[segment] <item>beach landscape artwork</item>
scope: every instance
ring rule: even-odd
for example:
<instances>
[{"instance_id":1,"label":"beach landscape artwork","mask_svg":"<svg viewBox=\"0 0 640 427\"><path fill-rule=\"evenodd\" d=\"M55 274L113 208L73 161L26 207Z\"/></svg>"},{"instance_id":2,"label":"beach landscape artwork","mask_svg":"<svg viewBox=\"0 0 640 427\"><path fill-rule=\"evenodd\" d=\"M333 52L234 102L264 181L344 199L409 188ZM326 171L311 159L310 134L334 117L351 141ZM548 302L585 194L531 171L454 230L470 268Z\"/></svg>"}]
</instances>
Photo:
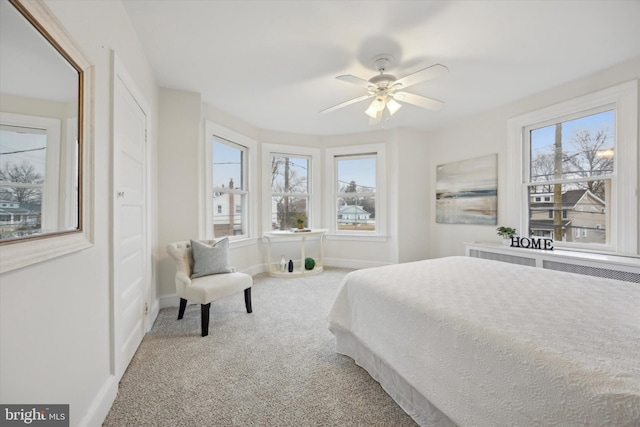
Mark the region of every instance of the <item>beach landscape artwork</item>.
<instances>
[{"instance_id":1,"label":"beach landscape artwork","mask_svg":"<svg viewBox=\"0 0 640 427\"><path fill-rule=\"evenodd\" d=\"M497 225L497 154L480 157L441 165L437 165L436 176L436 222L451 224L470 224Z\"/></svg>"}]
</instances>

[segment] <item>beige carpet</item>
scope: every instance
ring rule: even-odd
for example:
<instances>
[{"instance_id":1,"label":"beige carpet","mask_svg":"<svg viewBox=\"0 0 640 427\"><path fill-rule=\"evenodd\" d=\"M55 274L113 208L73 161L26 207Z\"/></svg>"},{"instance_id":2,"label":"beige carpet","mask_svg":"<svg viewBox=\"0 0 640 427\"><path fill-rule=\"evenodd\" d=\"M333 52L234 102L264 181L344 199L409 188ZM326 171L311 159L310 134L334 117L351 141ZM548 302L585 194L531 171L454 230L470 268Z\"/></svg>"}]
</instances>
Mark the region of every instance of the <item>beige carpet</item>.
<instances>
[{"instance_id":1,"label":"beige carpet","mask_svg":"<svg viewBox=\"0 0 640 427\"><path fill-rule=\"evenodd\" d=\"M301 278L271 278L264 274L255 276L252 293L253 314L245 313L243 294L212 303L209 336L202 338L200 334L200 306L188 305L183 321L176 321L178 308L162 309L151 331L145 338L122 379L117 397L103 426L412 426L416 425L368 374L349 358L335 353L334 336L328 331L326 318L341 279L350 270L328 269L320 275Z\"/></svg>"}]
</instances>

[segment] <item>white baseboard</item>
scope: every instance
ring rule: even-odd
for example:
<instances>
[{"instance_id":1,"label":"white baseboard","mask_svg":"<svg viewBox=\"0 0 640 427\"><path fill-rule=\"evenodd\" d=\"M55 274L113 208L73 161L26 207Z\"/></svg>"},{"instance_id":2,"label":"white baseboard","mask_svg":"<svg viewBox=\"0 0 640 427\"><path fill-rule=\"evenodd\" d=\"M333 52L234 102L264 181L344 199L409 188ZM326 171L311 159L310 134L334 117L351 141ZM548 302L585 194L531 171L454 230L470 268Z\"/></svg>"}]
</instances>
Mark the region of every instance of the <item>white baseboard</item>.
<instances>
[{"instance_id":1,"label":"white baseboard","mask_svg":"<svg viewBox=\"0 0 640 427\"><path fill-rule=\"evenodd\" d=\"M116 398L118 390L118 383L113 375L110 375L107 379L91 404L86 414L78 424L78 426L87 427L101 426L106 418Z\"/></svg>"},{"instance_id":2,"label":"white baseboard","mask_svg":"<svg viewBox=\"0 0 640 427\"><path fill-rule=\"evenodd\" d=\"M151 309L150 309L148 315L147 313L146 326L146 331L144 332L149 332L151 329L156 320L159 313L160 307L160 303L159 299L157 299L152 303Z\"/></svg>"},{"instance_id":3,"label":"white baseboard","mask_svg":"<svg viewBox=\"0 0 640 427\"><path fill-rule=\"evenodd\" d=\"M180 298L175 294L171 294L173 295L169 295L161 296L159 299L159 305L160 309L174 307L178 307Z\"/></svg>"}]
</instances>

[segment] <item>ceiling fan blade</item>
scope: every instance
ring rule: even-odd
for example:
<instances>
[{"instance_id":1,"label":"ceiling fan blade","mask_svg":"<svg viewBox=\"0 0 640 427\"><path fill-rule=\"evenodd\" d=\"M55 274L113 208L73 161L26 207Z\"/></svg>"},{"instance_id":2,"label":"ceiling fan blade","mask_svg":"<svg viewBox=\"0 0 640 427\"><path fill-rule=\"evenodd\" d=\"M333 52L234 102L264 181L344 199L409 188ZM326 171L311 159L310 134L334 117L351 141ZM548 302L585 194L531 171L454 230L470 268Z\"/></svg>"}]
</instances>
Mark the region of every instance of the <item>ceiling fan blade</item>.
<instances>
[{"instance_id":1,"label":"ceiling fan blade","mask_svg":"<svg viewBox=\"0 0 640 427\"><path fill-rule=\"evenodd\" d=\"M432 79L436 78L448 72L448 68L440 64L436 64L429 67L415 72L395 81L392 85L402 84L397 89L404 89L410 86Z\"/></svg>"},{"instance_id":2,"label":"ceiling fan blade","mask_svg":"<svg viewBox=\"0 0 640 427\"><path fill-rule=\"evenodd\" d=\"M320 113L325 114L346 106L365 100L374 96L375 95L364 95L344 102L320 111Z\"/></svg>"},{"instance_id":3,"label":"ceiling fan blade","mask_svg":"<svg viewBox=\"0 0 640 427\"><path fill-rule=\"evenodd\" d=\"M406 92L398 92L393 94L393 98L398 101L403 102L411 104L424 108L432 110L441 110L444 106L444 102L434 99Z\"/></svg>"},{"instance_id":4,"label":"ceiling fan blade","mask_svg":"<svg viewBox=\"0 0 640 427\"><path fill-rule=\"evenodd\" d=\"M351 75L341 75L336 77L336 79L357 85L363 87L367 89L371 88L375 89L376 85L373 84L367 80Z\"/></svg>"}]
</instances>

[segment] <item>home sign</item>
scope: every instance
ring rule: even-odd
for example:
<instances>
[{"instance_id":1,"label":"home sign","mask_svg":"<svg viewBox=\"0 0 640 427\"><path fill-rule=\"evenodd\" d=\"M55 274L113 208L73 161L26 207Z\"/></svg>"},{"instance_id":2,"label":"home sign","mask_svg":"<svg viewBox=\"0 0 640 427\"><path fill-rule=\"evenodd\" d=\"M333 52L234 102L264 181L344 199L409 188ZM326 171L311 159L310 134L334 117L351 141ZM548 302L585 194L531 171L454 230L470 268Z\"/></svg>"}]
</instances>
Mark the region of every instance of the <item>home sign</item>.
<instances>
[{"instance_id":1,"label":"home sign","mask_svg":"<svg viewBox=\"0 0 640 427\"><path fill-rule=\"evenodd\" d=\"M509 246L519 248L539 249L546 250L553 250L553 240L544 238L544 239L522 237L512 236L511 239L511 245Z\"/></svg>"}]
</instances>

